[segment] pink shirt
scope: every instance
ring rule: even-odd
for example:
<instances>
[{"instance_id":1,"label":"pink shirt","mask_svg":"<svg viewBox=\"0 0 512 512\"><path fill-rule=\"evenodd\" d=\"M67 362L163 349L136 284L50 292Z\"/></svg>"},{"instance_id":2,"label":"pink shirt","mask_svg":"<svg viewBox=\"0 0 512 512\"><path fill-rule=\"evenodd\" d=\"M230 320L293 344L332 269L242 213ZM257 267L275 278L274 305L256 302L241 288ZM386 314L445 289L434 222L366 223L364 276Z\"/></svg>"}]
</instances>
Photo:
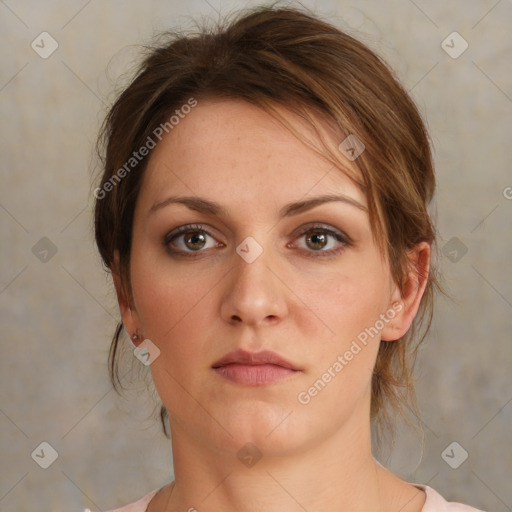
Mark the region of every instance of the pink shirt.
<instances>
[{"instance_id":1,"label":"pink shirt","mask_svg":"<svg viewBox=\"0 0 512 512\"><path fill-rule=\"evenodd\" d=\"M484 512L480 510L463 504L452 502L448 502L435 490L428 486L412 484L426 492L426 500L421 512ZM150 501L159 489L155 489L137 501L120 508L115 509L107 512L145 512Z\"/></svg>"}]
</instances>

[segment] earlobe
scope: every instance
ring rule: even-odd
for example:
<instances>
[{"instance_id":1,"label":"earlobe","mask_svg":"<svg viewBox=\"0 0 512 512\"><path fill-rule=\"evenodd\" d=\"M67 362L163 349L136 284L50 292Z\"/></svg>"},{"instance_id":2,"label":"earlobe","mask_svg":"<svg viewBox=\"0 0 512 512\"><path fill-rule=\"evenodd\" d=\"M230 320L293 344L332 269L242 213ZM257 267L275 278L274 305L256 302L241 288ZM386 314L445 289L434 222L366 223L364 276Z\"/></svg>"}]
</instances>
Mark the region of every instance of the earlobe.
<instances>
[{"instance_id":1,"label":"earlobe","mask_svg":"<svg viewBox=\"0 0 512 512\"><path fill-rule=\"evenodd\" d=\"M420 306L422 298L426 288L430 269L431 247L427 242L421 242L409 251L409 271L402 292L396 284L391 299L392 309L397 313L384 328L381 333L381 339L387 341L393 341L402 338L407 332L411 326Z\"/></svg>"},{"instance_id":2,"label":"earlobe","mask_svg":"<svg viewBox=\"0 0 512 512\"><path fill-rule=\"evenodd\" d=\"M120 273L119 258L119 254L117 249L114 254L114 261L112 265L112 276L117 297L118 303L123 325L128 335L134 344L137 340L140 341L138 334L139 319L133 304L132 298L128 296L128 293L123 285ZM137 334L137 339L132 337Z\"/></svg>"}]
</instances>

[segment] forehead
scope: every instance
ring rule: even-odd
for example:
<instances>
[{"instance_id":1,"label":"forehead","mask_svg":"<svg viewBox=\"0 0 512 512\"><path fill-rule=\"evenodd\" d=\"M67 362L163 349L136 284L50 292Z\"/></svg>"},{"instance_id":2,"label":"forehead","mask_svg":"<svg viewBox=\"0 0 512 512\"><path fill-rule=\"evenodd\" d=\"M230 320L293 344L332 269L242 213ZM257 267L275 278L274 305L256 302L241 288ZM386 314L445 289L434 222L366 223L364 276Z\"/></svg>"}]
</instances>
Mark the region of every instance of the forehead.
<instances>
[{"instance_id":1,"label":"forehead","mask_svg":"<svg viewBox=\"0 0 512 512\"><path fill-rule=\"evenodd\" d=\"M170 193L202 196L236 207L245 212L256 211L256 207L270 211L290 201L306 198L313 195L342 193L367 206L365 194L340 168L310 148L272 115L261 108L241 100L202 100L169 131L157 145L150 156L139 199L144 208L151 209L151 202L157 202ZM310 140L318 147L322 147L317 134L308 122L279 105L276 109L297 134ZM316 124L326 144L335 152L340 138L320 118ZM359 173L354 165L346 159L345 167L352 175Z\"/></svg>"}]
</instances>

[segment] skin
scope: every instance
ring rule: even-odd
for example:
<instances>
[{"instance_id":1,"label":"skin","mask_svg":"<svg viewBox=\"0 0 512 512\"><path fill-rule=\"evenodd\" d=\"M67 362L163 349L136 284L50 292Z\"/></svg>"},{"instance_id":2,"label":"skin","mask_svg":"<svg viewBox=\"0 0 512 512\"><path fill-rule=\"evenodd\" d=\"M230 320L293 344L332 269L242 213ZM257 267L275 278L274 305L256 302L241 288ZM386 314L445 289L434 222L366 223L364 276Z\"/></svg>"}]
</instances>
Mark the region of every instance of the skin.
<instances>
[{"instance_id":1,"label":"skin","mask_svg":"<svg viewBox=\"0 0 512 512\"><path fill-rule=\"evenodd\" d=\"M341 171L305 145L266 112L241 100L202 100L153 150L136 205L130 270L132 295L124 296L115 266L114 277L125 330L151 340L161 351L150 367L157 391L170 414L175 482L161 489L149 504L149 512L196 509L200 512L299 511L420 511L426 499L423 491L403 481L379 465L372 456L369 414L371 376L381 338L395 341L408 330L417 311L427 281L412 270L402 295L393 281L389 264L372 239L364 192ZM211 369L213 363L229 352L240 348L250 351L273 350L302 370L281 381L260 387L248 387L223 379ZM351 345L356 336L394 306L402 308L377 336L373 337L307 405L297 400ZM332 201L284 219L277 214L284 205L324 194L343 194L362 206ZM217 216L172 203L153 209L171 196L195 196L219 203L228 213ZM353 242L346 246L330 234L320 241L309 240L307 230L317 224L347 234ZM203 240L182 234L166 247L163 240L173 229L190 223L201 224ZM250 264L235 249L247 237L253 237L264 252ZM250 442L264 455L255 465L246 468L236 453ZM424 242L410 252L410 263L428 269L431 247ZM280 106L279 110L302 135L315 137L309 125ZM320 127L334 149L342 141L320 120ZM321 252L339 248L340 252L322 258ZM345 167L357 168L348 159ZM198 255L188 258L179 252Z\"/></svg>"}]
</instances>

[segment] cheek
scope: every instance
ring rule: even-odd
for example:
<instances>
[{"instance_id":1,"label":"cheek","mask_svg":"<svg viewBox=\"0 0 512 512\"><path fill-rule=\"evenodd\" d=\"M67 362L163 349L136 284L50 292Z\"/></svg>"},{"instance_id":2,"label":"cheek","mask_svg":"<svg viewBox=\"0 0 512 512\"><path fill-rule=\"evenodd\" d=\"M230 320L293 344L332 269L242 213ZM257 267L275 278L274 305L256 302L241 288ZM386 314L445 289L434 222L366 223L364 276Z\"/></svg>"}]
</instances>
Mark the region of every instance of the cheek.
<instances>
[{"instance_id":1,"label":"cheek","mask_svg":"<svg viewBox=\"0 0 512 512\"><path fill-rule=\"evenodd\" d=\"M153 255L144 253L140 248L134 250L131 265L131 278L134 300L141 324L141 328L146 337L153 336L157 339L165 339L174 332L182 329L182 325L187 322L188 318L198 316L198 311L203 311L208 302L206 295L215 286L215 276L207 272L197 272L197 266L184 264L180 265L174 265L167 256L162 255L155 251Z\"/></svg>"},{"instance_id":2,"label":"cheek","mask_svg":"<svg viewBox=\"0 0 512 512\"><path fill-rule=\"evenodd\" d=\"M384 267L375 262L362 260L363 258L352 258L340 272L334 272L325 279L322 287L311 288L311 296L329 327L335 333L331 338L345 341L356 336L365 329L372 327L387 307L389 298L389 275Z\"/></svg>"},{"instance_id":3,"label":"cheek","mask_svg":"<svg viewBox=\"0 0 512 512\"><path fill-rule=\"evenodd\" d=\"M190 404L190 397L186 391L201 387L204 370L212 362L208 356L208 333L216 328L211 299L208 293L214 285L214 280L208 281L197 276L174 272L169 275L169 269L160 268L156 265L144 267L147 270L136 272L134 267L132 285L135 303L139 316L142 332L145 338L149 338L159 349L160 353L150 367L155 386L162 400L173 414L182 409L183 404Z\"/></svg>"},{"instance_id":4,"label":"cheek","mask_svg":"<svg viewBox=\"0 0 512 512\"><path fill-rule=\"evenodd\" d=\"M375 329L375 325L386 306L385 298L387 292L385 275L359 272L355 266L352 272L335 274L325 282L329 284L326 293L312 292L311 300L316 300L318 314L329 328L328 337L318 338L314 344L310 339L307 345L308 359L312 363L307 376L296 398L300 410L305 407L303 413L320 418L330 417L334 426L346 420L348 416L358 405L369 392L375 362L380 344L380 333Z\"/></svg>"},{"instance_id":5,"label":"cheek","mask_svg":"<svg viewBox=\"0 0 512 512\"><path fill-rule=\"evenodd\" d=\"M230 275L224 267L216 269L209 265L198 262L184 262L177 264L165 256L134 251L132 262L132 289L143 335L154 343L160 350L159 356L151 365L151 370L156 389L169 410L176 412L185 404L190 404L190 396L186 391L205 389L205 382L210 376L210 366L219 356L218 344L222 344L221 336L226 334L226 325L219 316L219 295L227 286L225 279Z\"/></svg>"},{"instance_id":6,"label":"cheek","mask_svg":"<svg viewBox=\"0 0 512 512\"><path fill-rule=\"evenodd\" d=\"M320 379L319 387L323 382L329 382L329 392L323 393L323 398L317 401L317 405L338 402L342 396L348 403L366 390L371 378L375 361L380 344L380 315L387 310L389 294L389 274L385 266L381 265L379 259L356 257L347 259L345 268L323 279L323 287L310 288L310 301L314 304L319 316L329 329L323 331L329 335L318 339L318 343L308 345L309 360L314 361L311 374L311 384Z\"/></svg>"}]
</instances>

